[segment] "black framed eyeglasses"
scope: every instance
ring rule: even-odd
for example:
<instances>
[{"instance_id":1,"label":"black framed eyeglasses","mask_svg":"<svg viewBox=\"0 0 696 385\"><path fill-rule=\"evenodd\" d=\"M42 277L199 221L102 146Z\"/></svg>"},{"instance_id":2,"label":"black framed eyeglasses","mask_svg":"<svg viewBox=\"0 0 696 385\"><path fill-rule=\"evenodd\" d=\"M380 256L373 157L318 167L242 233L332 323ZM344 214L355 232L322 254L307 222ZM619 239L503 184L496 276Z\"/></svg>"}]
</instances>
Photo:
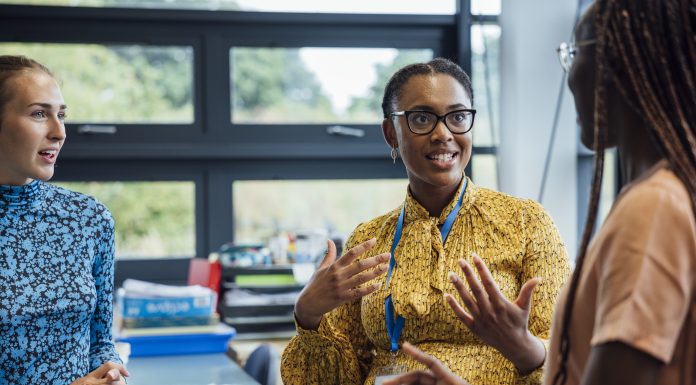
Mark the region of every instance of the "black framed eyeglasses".
<instances>
[{"instance_id":1,"label":"black framed eyeglasses","mask_svg":"<svg viewBox=\"0 0 696 385\"><path fill-rule=\"evenodd\" d=\"M398 111L391 113L391 116L405 116L409 130L415 134L424 135L428 134L434 130L439 121L443 121L448 130L454 134L463 134L468 132L472 129L476 112L476 109L460 109L446 113L445 115L439 115L431 111L413 110Z\"/></svg>"},{"instance_id":2,"label":"black framed eyeglasses","mask_svg":"<svg viewBox=\"0 0 696 385\"><path fill-rule=\"evenodd\" d=\"M576 42L562 42L556 50L558 54L559 59L561 66L566 73L569 72L571 66L575 56L579 47L595 44L597 39L592 39Z\"/></svg>"}]
</instances>

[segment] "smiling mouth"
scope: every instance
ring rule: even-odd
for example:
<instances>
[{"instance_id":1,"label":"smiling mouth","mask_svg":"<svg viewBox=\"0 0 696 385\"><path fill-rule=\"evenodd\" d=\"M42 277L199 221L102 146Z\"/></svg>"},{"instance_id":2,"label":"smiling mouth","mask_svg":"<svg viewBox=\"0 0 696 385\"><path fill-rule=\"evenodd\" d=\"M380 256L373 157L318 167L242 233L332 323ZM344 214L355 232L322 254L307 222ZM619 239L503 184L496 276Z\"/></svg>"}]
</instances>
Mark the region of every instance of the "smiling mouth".
<instances>
[{"instance_id":1,"label":"smiling mouth","mask_svg":"<svg viewBox=\"0 0 696 385\"><path fill-rule=\"evenodd\" d=\"M426 158L433 161L445 163L453 161L459 155L457 151L452 153L446 153L427 155Z\"/></svg>"},{"instance_id":2,"label":"smiling mouth","mask_svg":"<svg viewBox=\"0 0 696 385\"><path fill-rule=\"evenodd\" d=\"M58 151L56 150L48 150L44 151L40 151L38 152L40 156L47 160L51 161L55 159L57 157Z\"/></svg>"}]
</instances>

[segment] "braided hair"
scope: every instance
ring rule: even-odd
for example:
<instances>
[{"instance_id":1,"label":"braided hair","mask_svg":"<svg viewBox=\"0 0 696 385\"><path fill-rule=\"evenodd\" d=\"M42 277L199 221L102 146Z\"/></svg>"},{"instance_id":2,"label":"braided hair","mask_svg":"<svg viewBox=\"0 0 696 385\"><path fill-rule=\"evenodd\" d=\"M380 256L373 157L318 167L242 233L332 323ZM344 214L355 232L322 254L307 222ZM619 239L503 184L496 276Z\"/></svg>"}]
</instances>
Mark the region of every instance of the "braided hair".
<instances>
[{"instance_id":1,"label":"braided hair","mask_svg":"<svg viewBox=\"0 0 696 385\"><path fill-rule=\"evenodd\" d=\"M562 316L560 352L561 356L559 371L554 374L553 385L565 384L567 377L567 362L570 350L569 327L579 279L597 216L607 138L607 121L606 90L609 85L616 87L631 107L638 111L647 124L652 142L668 162L672 171L684 184L690 195L692 210L696 210L696 44L694 32L696 28L696 0L597 0L598 11L596 16L597 46L596 56L597 74L595 91L594 140L596 152L589 210L576 261L576 267L571 278L567 300Z\"/></svg>"},{"instance_id":2,"label":"braided hair","mask_svg":"<svg viewBox=\"0 0 696 385\"><path fill-rule=\"evenodd\" d=\"M32 59L22 56L0 55L0 123L2 120L2 113L4 110L5 106L11 98L8 84L11 79L17 76L32 70L35 70L43 72L53 77L52 73L47 67Z\"/></svg>"},{"instance_id":3,"label":"braided hair","mask_svg":"<svg viewBox=\"0 0 696 385\"><path fill-rule=\"evenodd\" d=\"M403 87L413 76L420 75L446 74L452 77L456 80L463 86L473 105L473 92L470 78L460 66L448 59L439 57L432 60L426 63L416 63L408 65L395 72L386 84L382 104L382 109L385 120L395 111L395 105L399 97Z\"/></svg>"}]
</instances>

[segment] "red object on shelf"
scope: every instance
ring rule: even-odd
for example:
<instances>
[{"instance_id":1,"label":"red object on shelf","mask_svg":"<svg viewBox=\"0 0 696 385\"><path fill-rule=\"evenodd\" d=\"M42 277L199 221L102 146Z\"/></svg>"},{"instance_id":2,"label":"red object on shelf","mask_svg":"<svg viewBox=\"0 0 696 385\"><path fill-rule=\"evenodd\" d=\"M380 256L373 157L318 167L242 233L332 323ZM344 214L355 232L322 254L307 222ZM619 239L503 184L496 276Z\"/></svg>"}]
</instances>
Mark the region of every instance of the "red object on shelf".
<instances>
[{"instance_id":1,"label":"red object on shelf","mask_svg":"<svg viewBox=\"0 0 696 385\"><path fill-rule=\"evenodd\" d=\"M222 267L219 261L211 262L207 259L201 258L192 258L189 266L188 285L198 285L210 288L218 294L218 301L220 297L220 287Z\"/></svg>"}]
</instances>

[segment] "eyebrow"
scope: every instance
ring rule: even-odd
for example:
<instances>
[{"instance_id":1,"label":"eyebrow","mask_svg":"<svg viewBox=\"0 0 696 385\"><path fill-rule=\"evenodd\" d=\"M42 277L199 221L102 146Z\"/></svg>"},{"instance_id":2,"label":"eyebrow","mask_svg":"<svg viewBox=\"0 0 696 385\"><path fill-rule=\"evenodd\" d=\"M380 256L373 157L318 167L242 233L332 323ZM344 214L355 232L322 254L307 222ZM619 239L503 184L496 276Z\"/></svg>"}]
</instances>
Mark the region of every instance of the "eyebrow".
<instances>
[{"instance_id":1,"label":"eyebrow","mask_svg":"<svg viewBox=\"0 0 696 385\"><path fill-rule=\"evenodd\" d=\"M472 107L470 107L464 106L466 105L460 103L456 103L456 104L449 105L446 110L461 109L468 109ZM435 109L430 106L426 105L417 105L410 108L413 110L421 110L432 111Z\"/></svg>"},{"instance_id":2,"label":"eyebrow","mask_svg":"<svg viewBox=\"0 0 696 385\"><path fill-rule=\"evenodd\" d=\"M32 103L27 106L27 107L38 106L48 109L52 109L53 106L51 104L47 103ZM59 110L64 110L68 108L67 105L63 104L62 103L59 107Z\"/></svg>"}]
</instances>

